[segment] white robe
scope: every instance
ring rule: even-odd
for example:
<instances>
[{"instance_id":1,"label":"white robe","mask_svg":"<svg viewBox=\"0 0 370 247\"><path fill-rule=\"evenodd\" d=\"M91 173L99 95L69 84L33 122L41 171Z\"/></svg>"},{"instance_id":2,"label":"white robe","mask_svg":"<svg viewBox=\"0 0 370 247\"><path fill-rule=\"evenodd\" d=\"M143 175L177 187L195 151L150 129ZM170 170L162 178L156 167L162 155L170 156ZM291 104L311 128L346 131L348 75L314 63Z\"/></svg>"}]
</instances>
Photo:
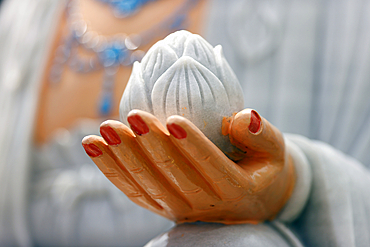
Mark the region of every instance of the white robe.
<instances>
[{"instance_id":1,"label":"white robe","mask_svg":"<svg viewBox=\"0 0 370 247\"><path fill-rule=\"evenodd\" d=\"M230 1L214 0L209 14L205 37L214 45L222 43L228 61L235 71L243 87L247 106L256 109L284 132L290 132L325 141L352 155L366 164L370 164L370 154L368 150L370 138L370 106L368 95L370 84L367 80L368 76L370 38L369 33L370 21L368 13L369 2L361 0L347 0L339 2L332 0L305 1L301 0L259 1ZM0 15L0 245L33 246L35 242L30 230L33 226L28 214L29 180L32 169L31 158L32 137L41 79L46 59L57 22L62 10L62 1L41 0L4 1ZM357 162L322 144L292 138L310 162L313 174L311 192L303 211L293 223L286 223L289 228L297 232L302 242L311 245L367 245L369 234L368 226L369 220L368 212L370 200L365 191L369 183L369 174ZM89 225L80 227L88 233Z\"/></svg>"}]
</instances>

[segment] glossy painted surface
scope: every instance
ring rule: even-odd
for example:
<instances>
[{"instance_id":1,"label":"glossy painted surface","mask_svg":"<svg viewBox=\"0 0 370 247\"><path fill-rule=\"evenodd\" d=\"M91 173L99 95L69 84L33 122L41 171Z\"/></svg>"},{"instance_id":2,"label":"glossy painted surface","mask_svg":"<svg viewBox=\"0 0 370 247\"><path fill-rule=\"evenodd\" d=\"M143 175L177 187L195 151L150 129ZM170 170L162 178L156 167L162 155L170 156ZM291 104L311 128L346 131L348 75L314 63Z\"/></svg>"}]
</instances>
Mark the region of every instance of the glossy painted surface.
<instances>
[{"instance_id":1,"label":"glossy painted surface","mask_svg":"<svg viewBox=\"0 0 370 247\"><path fill-rule=\"evenodd\" d=\"M83 144L83 146L87 154L91 157L97 157L103 154L102 152L96 145L92 144Z\"/></svg>"},{"instance_id":2,"label":"glossy painted surface","mask_svg":"<svg viewBox=\"0 0 370 247\"><path fill-rule=\"evenodd\" d=\"M294 168L290 158L286 155L284 141L280 132L268 122L250 109L246 109L231 117L228 128L224 127L224 134L229 135L230 141L242 151L243 157L239 154L239 160L235 162L231 160L210 141L188 120L179 116L173 116L167 119L167 126L171 126L169 131L163 126L157 118L146 112L137 110L130 112L128 117L132 130L134 125L146 126L146 134L135 135L133 131L120 122L108 120L101 125L103 129L109 126L117 133L122 142L117 145L110 145L101 137L93 136L85 137L82 144L94 144L103 151L103 155L92 159L107 177L134 202L146 208L178 223L199 221L224 223L228 224L255 223L274 218L289 198L294 187L295 179ZM259 130L255 134L250 129L250 124L256 130L255 119L261 119ZM178 133L171 130L173 126L181 130L181 139Z\"/></svg>"},{"instance_id":3,"label":"glossy painted surface","mask_svg":"<svg viewBox=\"0 0 370 247\"><path fill-rule=\"evenodd\" d=\"M117 133L110 127L109 126L105 126L100 128L100 132L103 137L107 142L110 145L117 145L121 143L121 140Z\"/></svg>"}]
</instances>

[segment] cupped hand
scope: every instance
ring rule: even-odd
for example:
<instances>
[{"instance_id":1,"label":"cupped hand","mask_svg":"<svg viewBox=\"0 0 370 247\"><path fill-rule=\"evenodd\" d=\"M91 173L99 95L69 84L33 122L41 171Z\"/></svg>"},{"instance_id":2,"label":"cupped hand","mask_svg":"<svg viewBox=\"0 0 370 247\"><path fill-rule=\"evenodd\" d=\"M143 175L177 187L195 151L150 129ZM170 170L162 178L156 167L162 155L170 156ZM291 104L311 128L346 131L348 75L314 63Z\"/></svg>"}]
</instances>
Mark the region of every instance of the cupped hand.
<instances>
[{"instance_id":1,"label":"cupped hand","mask_svg":"<svg viewBox=\"0 0 370 247\"><path fill-rule=\"evenodd\" d=\"M101 124L100 131L103 137L93 136L88 136L83 139L82 143L87 153L108 179L132 200L139 205L178 223L198 221L217 222L229 224L244 223L255 223L274 218L288 200L294 187L295 177L293 162L286 151L282 134L266 120L253 110L246 109L229 118L224 118L222 133L229 136L231 143L240 149L237 154L227 154L231 157L238 157L235 162L230 159L202 134L203 133L188 120L179 116L173 116L167 119L167 127L163 126L156 117L144 111L134 110L129 113L128 120L131 128L117 121L109 120Z\"/></svg>"}]
</instances>

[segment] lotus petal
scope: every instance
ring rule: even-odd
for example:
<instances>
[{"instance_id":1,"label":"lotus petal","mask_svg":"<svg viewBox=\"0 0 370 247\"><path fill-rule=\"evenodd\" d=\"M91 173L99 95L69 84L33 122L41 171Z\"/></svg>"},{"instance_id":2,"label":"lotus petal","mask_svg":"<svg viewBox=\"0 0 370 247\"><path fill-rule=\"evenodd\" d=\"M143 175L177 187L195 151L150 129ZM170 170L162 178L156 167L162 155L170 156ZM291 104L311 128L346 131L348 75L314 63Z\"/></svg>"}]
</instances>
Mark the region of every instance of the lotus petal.
<instances>
[{"instance_id":1,"label":"lotus petal","mask_svg":"<svg viewBox=\"0 0 370 247\"><path fill-rule=\"evenodd\" d=\"M127 116L129 112L133 109L138 109L153 113L152 109L151 102L148 96L150 95L148 90L142 77L141 69L141 65L139 62L135 62L133 66L133 70L128 83L121 99L120 106L120 118L123 123L127 124Z\"/></svg>"},{"instance_id":2,"label":"lotus petal","mask_svg":"<svg viewBox=\"0 0 370 247\"><path fill-rule=\"evenodd\" d=\"M173 49L172 49L162 41L158 41L154 46L152 46L142 60L141 65L142 70L143 78L146 84L150 91L152 90L154 84L161 75L174 63L175 63L178 58L176 54Z\"/></svg>"}]
</instances>

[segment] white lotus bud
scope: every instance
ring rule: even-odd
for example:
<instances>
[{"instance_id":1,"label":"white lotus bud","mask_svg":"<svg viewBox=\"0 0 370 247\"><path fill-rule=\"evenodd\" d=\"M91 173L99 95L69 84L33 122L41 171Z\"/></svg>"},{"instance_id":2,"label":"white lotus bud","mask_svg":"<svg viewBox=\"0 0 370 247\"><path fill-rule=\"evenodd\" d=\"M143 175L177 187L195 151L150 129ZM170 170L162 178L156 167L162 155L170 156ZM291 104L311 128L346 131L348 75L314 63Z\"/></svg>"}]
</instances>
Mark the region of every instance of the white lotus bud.
<instances>
[{"instance_id":1,"label":"white lotus bud","mask_svg":"<svg viewBox=\"0 0 370 247\"><path fill-rule=\"evenodd\" d=\"M241 87L234 73L223 56L221 45L214 48L200 36L186 31L178 31L168 36L163 40L156 43L143 58L141 63L135 62L132 73L120 103L120 116L122 121L127 124L127 114L134 109L138 109L153 113L165 126L167 117L174 115L180 115L190 120L215 144L226 153L232 152L233 148L227 136L223 136L221 128L223 117L228 117L244 108L244 102Z\"/></svg>"}]
</instances>

